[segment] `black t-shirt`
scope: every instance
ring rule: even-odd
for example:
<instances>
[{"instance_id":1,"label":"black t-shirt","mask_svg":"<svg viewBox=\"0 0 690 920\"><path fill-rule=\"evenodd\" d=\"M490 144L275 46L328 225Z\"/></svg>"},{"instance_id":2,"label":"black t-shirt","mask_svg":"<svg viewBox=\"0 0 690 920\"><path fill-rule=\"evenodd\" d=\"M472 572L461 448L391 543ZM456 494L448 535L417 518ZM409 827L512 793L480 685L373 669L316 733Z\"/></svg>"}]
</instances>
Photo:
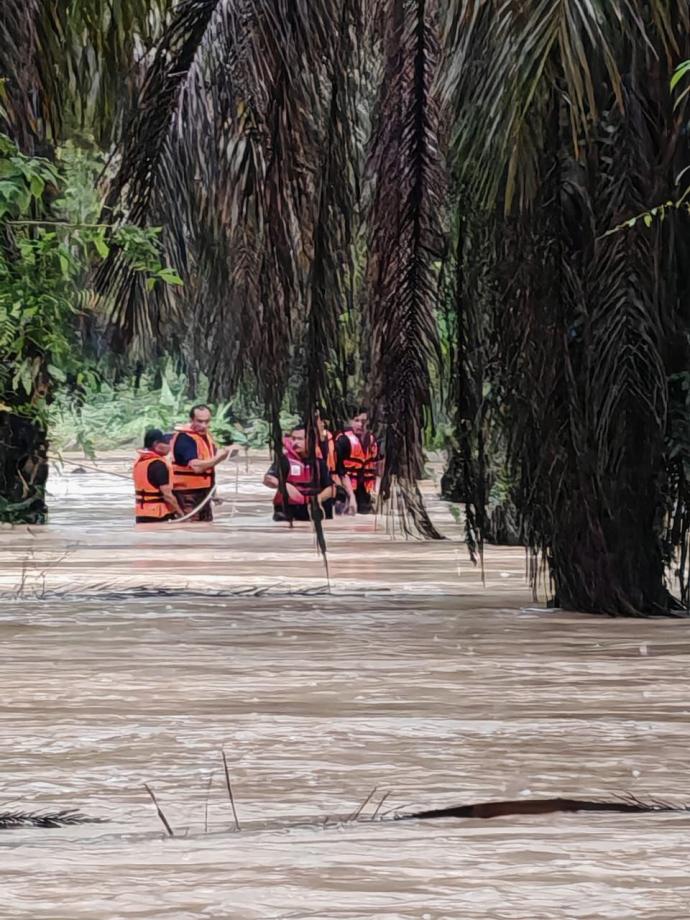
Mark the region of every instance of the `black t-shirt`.
<instances>
[{"instance_id":1,"label":"black t-shirt","mask_svg":"<svg viewBox=\"0 0 690 920\"><path fill-rule=\"evenodd\" d=\"M148 465L147 474L148 482L153 487L158 488L169 484L170 480L170 471L168 465L162 460L154 460Z\"/></svg>"}]
</instances>

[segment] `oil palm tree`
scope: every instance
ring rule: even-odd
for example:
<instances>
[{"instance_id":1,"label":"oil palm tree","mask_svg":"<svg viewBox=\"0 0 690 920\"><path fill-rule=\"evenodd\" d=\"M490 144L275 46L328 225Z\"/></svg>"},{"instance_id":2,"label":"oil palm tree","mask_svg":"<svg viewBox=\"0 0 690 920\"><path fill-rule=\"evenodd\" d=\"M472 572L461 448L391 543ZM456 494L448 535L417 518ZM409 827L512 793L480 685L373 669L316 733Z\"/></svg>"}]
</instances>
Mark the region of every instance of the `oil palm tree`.
<instances>
[{"instance_id":1,"label":"oil palm tree","mask_svg":"<svg viewBox=\"0 0 690 920\"><path fill-rule=\"evenodd\" d=\"M25 153L50 153L50 146L80 128L93 135L105 149L119 133L135 96L140 70L156 38L172 0L4 0L0 9L0 73L3 115L0 128L14 139Z\"/></svg>"},{"instance_id":2,"label":"oil palm tree","mask_svg":"<svg viewBox=\"0 0 690 920\"><path fill-rule=\"evenodd\" d=\"M437 220L443 187L437 107L432 90L437 67L436 4L427 0L383 0L371 5L358 0L203 2L182 1L173 10L143 84L137 115L126 138L119 177L112 187L111 203L128 221L163 224L168 250L185 280L184 296L152 301L114 258L102 275L104 287L120 286L115 324L136 347L163 337L209 376L214 392L232 393L245 373L257 380L272 422L275 450L281 449L278 417L292 363L304 367L303 410L308 418L317 402L333 403L329 375L339 345L339 317L345 312L353 286L353 250L364 219L368 228L367 309L361 344L369 354L370 380L386 442L382 498L399 497L417 529L436 537L415 484L421 472L423 424L429 404L429 361L435 357L434 263L443 249ZM372 120L374 126L367 140L361 129Z\"/></svg>"},{"instance_id":3,"label":"oil palm tree","mask_svg":"<svg viewBox=\"0 0 690 920\"><path fill-rule=\"evenodd\" d=\"M688 6L684 0L547 0L520 2L459 0L446 3L445 92L453 111L453 164L470 216L491 220L491 261L498 297L493 306L493 392L507 431L511 468L526 542L548 562L558 604L574 609L638 615L666 612L678 604L667 588L665 570L688 537L687 444L671 443L673 379L688 367L688 218L674 211L661 220L633 218L657 202L673 198L676 178L688 164L685 100L674 110L668 87L675 63L688 56ZM682 602L687 607L687 578L681 578ZM476 324L475 313L465 310L466 321Z\"/></svg>"},{"instance_id":4,"label":"oil palm tree","mask_svg":"<svg viewBox=\"0 0 690 920\"><path fill-rule=\"evenodd\" d=\"M18 201L28 205L19 216L35 222L56 219L50 203L56 196L57 172L32 156L53 160L56 145L80 131L106 148L127 120L136 96L140 64L161 25L168 5L167 0L4 0L0 7L0 158L4 183L0 221L0 270L2 281L0 360L17 351L17 343L7 339L16 325L21 331L21 359L15 368L3 368L0 390L0 514L4 520L42 521L45 517L44 491L47 474L47 431L37 409L50 395L57 376L65 373L61 368L51 370L50 357L72 338L70 329L55 329L56 316L66 323L72 315L67 284L60 270L52 277L57 289L52 289L47 268L41 292L41 278L24 266L21 250L39 243L38 227L25 224L18 230L7 220ZM17 302L27 313L15 323L8 312L16 313ZM36 310L44 320L44 326L37 330ZM10 208L5 206L15 191L18 196ZM78 284L72 292L75 304L78 298ZM32 367L27 384L25 370Z\"/></svg>"},{"instance_id":5,"label":"oil palm tree","mask_svg":"<svg viewBox=\"0 0 690 920\"><path fill-rule=\"evenodd\" d=\"M180 0L155 6L129 0L141 40L127 32L115 74L136 74L133 85L105 110L89 95L89 118L100 112L103 137L118 136L118 174L110 189L109 214L139 225L162 224L166 251L186 282L182 291L150 294L115 254L99 280L116 293L115 343L141 352L162 344L208 374L217 393L229 396L246 373L257 379L280 447L279 410L291 372L302 372L304 410L332 397L328 370L338 357L342 313L358 302L360 344L386 439L385 497L400 496L411 527L436 537L415 487L422 467L422 431L429 418L430 364L438 359L437 303L450 290L457 359L451 401L456 404L470 503L469 526L479 546L487 527L486 449L496 442L505 453L524 540L548 562L558 604L607 613L649 614L674 607L664 571L688 536L687 451L677 432L685 430L679 393L688 358L687 226L680 212L655 221L633 219L655 202L673 198L674 182L688 163L686 99L674 110L667 86L675 63L689 56L686 0L224 0ZM86 110L62 99L36 60L20 53L16 27L6 119L16 126L30 118L42 125ZM90 3L69 3L78 36L91 35ZM13 2L3 25L56 4ZM83 61L77 40L66 59ZM444 137L451 141L446 170ZM486 440L483 425L498 433Z\"/></svg>"}]
</instances>

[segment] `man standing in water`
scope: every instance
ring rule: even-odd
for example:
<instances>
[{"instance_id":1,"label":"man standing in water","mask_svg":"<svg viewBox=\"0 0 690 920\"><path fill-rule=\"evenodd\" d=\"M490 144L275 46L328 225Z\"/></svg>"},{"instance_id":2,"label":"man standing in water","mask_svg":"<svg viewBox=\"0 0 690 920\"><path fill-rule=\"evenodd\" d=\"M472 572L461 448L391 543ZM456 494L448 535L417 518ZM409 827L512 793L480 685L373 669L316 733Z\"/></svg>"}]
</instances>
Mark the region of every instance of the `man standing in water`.
<instances>
[{"instance_id":1,"label":"man standing in water","mask_svg":"<svg viewBox=\"0 0 690 920\"><path fill-rule=\"evenodd\" d=\"M375 436L368 430L369 414L367 407L362 406L353 411L350 423L336 439L336 471L345 494L345 501L342 513L349 514L369 514L373 512L372 499L377 477L380 458L380 452Z\"/></svg>"},{"instance_id":2,"label":"man standing in water","mask_svg":"<svg viewBox=\"0 0 690 920\"><path fill-rule=\"evenodd\" d=\"M201 404L191 407L189 424L176 433L172 443L173 465L173 487L174 493L185 514L197 508L208 496L215 483L215 467L232 453L230 448L217 449L209 430L211 419L211 411L207 405ZM213 518L212 504L210 500L190 520L194 522L211 522Z\"/></svg>"},{"instance_id":3,"label":"man standing in water","mask_svg":"<svg viewBox=\"0 0 690 920\"><path fill-rule=\"evenodd\" d=\"M170 441L173 436L164 434L158 429L150 429L145 433L144 447L134 464L133 473L135 492L135 507L136 523L159 523L182 516L182 510L172 490L172 476L168 458L170 451Z\"/></svg>"},{"instance_id":4,"label":"man standing in water","mask_svg":"<svg viewBox=\"0 0 690 920\"><path fill-rule=\"evenodd\" d=\"M316 496L327 520L332 518L332 512L334 489L326 461L318 457L313 465L309 458L304 424L298 423L284 440L284 450L280 461L289 507L289 518L300 521L309 521L310 498ZM275 490L273 520L278 521L287 521L288 517L283 507L283 496L280 490L280 481L278 468L274 462L264 477L264 485Z\"/></svg>"}]
</instances>

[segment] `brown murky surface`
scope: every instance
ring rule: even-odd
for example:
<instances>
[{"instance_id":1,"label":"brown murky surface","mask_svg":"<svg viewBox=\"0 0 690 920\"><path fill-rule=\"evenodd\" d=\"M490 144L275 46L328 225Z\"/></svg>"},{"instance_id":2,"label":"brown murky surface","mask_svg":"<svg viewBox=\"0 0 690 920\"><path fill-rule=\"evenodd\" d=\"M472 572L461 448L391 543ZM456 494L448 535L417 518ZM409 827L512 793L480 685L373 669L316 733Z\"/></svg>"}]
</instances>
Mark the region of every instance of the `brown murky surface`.
<instances>
[{"instance_id":1,"label":"brown murky surface","mask_svg":"<svg viewBox=\"0 0 690 920\"><path fill-rule=\"evenodd\" d=\"M273 525L258 461L229 468L215 527L132 528L128 482L92 473L51 476L54 512L50 527L0 531L0 675L2 743L0 809L76 809L109 822L51 830L0 831L1 918L388 918L539 920L543 918L688 918L690 817L682 814L533 816L479 821L378 821L383 812L521 796L607 797L624 794L689 803L690 622L610 620L534 609L523 579L523 553L499 548L487 552L485 590L462 545L393 540L380 520L337 521L328 529L332 594L321 595L326 580L308 526ZM226 592L226 596L122 597L124 589ZM226 750L242 833L234 833L220 750ZM167 839L143 784L151 785L177 836ZM461 536L446 508L434 501L435 519L457 541ZM375 786L376 792L356 823L346 821ZM123 472L126 462L111 457L107 468ZM367 820L387 792L376 820ZM263 596L229 596L259 589Z\"/></svg>"}]
</instances>

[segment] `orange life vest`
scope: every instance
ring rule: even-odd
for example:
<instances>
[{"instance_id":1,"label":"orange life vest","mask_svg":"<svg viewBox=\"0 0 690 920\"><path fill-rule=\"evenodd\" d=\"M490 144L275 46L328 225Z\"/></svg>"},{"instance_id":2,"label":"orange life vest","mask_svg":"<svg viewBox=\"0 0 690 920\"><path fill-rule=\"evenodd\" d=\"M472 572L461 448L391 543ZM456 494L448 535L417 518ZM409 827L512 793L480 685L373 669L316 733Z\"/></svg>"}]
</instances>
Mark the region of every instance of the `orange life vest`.
<instances>
[{"instance_id":1,"label":"orange life vest","mask_svg":"<svg viewBox=\"0 0 690 920\"><path fill-rule=\"evenodd\" d=\"M325 459L328 469L332 474L336 468L336 461L335 440L332 433L329 431L325 431L325 439L327 446L326 457L323 456L322 442L317 443L316 450L316 455L318 459Z\"/></svg>"},{"instance_id":2,"label":"orange life vest","mask_svg":"<svg viewBox=\"0 0 690 920\"><path fill-rule=\"evenodd\" d=\"M159 519L165 518L171 514L171 510L165 502L163 495L159 488L151 485L148 479L148 470L151 463L155 461L166 463L165 458L149 450L139 451L139 455L133 466L133 474L135 493L135 515L139 517L147 517Z\"/></svg>"},{"instance_id":3,"label":"orange life vest","mask_svg":"<svg viewBox=\"0 0 690 920\"><path fill-rule=\"evenodd\" d=\"M289 439L285 439L283 454L289 464L289 470L285 481L295 486L301 494L307 497L317 494L324 487L314 480L311 464L306 461L295 452ZM283 497L279 489L273 499L275 505L283 505Z\"/></svg>"},{"instance_id":4,"label":"orange life vest","mask_svg":"<svg viewBox=\"0 0 690 920\"><path fill-rule=\"evenodd\" d=\"M361 486L368 492L374 491L377 475L378 453L378 446L375 438L372 435L366 451L359 438L352 430L348 429L341 434L350 441L350 454L343 464L346 472L355 482L355 488Z\"/></svg>"},{"instance_id":5,"label":"orange life vest","mask_svg":"<svg viewBox=\"0 0 690 920\"><path fill-rule=\"evenodd\" d=\"M176 441L179 434L184 433L194 440L197 450L197 460L208 460L214 458L216 451L216 446L210 435L202 436L189 427L184 427L177 432L173 438L171 446L173 481L173 490L181 492L185 492L210 489L215 481L215 472L213 468L200 472L196 472L186 465L178 465L174 459L174 453Z\"/></svg>"}]
</instances>

